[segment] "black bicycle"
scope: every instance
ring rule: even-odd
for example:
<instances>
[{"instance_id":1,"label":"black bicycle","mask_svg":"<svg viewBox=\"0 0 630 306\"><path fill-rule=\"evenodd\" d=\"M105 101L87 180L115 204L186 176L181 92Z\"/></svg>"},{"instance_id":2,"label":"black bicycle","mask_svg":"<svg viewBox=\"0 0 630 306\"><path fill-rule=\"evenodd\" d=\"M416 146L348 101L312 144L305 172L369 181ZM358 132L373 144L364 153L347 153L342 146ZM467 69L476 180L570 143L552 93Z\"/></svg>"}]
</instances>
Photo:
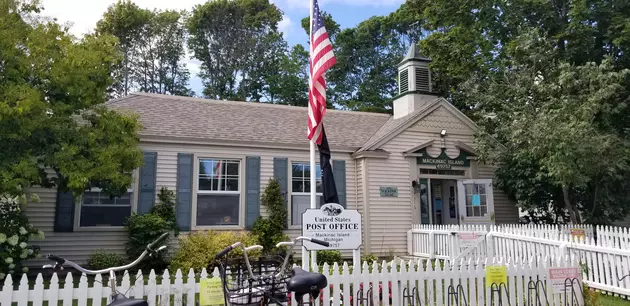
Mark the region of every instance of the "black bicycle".
<instances>
[{"instance_id":1,"label":"black bicycle","mask_svg":"<svg viewBox=\"0 0 630 306\"><path fill-rule=\"evenodd\" d=\"M290 301L288 293L292 292L298 306L302 306L305 294L309 296L311 301L316 301L322 289L326 288L328 284L327 279L323 274L308 272L298 267L292 268L288 267L289 258L297 241L306 240L324 246L329 246L329 243L321 240L300 236L291 241L277 243L276 247L289 247L285 256L272 256L262 257L252 263L247 255L250 251L263 249L260 245L245 247L240 241L227 247L216 255L216 259L219 260L219 270L223 288L225 305L246 306L260 305L265 306L272 304L285 305ZM243 253L242 257L230 258L224 255L239 247Z\"/></svg>"},{"instance_id":2,"label":"black bicycle","mask_svg":"<svg viewBox=\"0 0 630 306\"><path fill-rule=\"evenodd\" d=\"M143 299L131 299L116 290L116 276L115 272L120 271L127 270L135 266L147 256L151 256L165 249L165 245L160 246L156 249L155 247L159 245L168 235L168 233L164 233L157 239L148 245L141 255L133 262L124 266L115 267L99 270L88 270L69 260L51 254L47 254L47 258L55 262L55 264L42 266L45 268L50 268L62 270L64 264L73 267L79 271L88 275L93 275L109 273L109 279L111 291L111 301L107 306L148 306L148 302Z\"/></svg>"}]
</instances>

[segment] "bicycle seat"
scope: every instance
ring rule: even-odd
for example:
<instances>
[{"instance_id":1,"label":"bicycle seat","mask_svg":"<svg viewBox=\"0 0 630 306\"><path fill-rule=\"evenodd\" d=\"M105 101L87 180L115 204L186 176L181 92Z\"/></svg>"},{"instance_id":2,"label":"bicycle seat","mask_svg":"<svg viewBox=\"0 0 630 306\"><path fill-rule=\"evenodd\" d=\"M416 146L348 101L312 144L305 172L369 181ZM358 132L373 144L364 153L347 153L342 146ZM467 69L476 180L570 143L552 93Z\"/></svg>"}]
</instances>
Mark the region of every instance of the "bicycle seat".
<instances>
[{"instance_id":1,"label":"bicycle seat","mask_svg":"<svg viewBox=\"0 0 630 306\"><path fill-rule=\"evenodd\" d=\"M125 296L121 294L117 294L112 298L112 302L107 306L148 306L148 302L146 300L142 299L130 299Z\"/></svg>"},{"instance_id":2,"label":"bicycle seat","mask_svg":"<svg viewBox=\"0 0 630 306\"><path fill-rule=\"evenodd\" d=\"M292 276L288 284L289 291L299 293L304 293L317 292L327 286L327 280L325 276L319 273L313 273L305 271L298 267L292 269Z\"/></svg>"}]
</instances>

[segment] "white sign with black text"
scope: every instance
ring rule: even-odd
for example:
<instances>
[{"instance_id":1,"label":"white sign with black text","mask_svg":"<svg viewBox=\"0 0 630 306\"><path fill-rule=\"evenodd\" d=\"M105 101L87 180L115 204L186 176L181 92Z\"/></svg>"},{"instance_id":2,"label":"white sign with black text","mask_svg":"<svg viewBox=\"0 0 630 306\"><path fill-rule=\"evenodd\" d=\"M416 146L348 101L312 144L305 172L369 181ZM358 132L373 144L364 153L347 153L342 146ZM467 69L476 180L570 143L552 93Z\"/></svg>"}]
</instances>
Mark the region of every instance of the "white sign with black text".
<instances>
[{"instance_id":1,"label":"white sign with black text","mask_svg":"<svg viewBox=\"0 0 630 306\"><path fill-rule=\"evenodd\" d=\"M308 237L325 241L330 243L329 248L306 241L303 242L307 250L358 250L362 243L362 233L361 214L356 210L346 210L341 205L334 203L329 203L324 205L319 209L309 209L304 212L302 216L302 235Z\"/></svg>"}]
</instances>

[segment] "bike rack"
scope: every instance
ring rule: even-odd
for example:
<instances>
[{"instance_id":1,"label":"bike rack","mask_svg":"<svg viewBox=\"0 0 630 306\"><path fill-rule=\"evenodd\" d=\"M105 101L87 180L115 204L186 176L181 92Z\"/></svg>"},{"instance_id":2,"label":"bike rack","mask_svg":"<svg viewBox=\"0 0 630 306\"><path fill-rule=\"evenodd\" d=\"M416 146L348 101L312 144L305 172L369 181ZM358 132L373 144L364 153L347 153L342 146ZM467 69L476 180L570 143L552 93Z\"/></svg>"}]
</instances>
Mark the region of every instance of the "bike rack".
<instances>
[{"instance_id":1,"label":"bike rack","mask_svg":"<svg viewBox=\"0 0 630 306\"><path fill-rule=\"evenodd\" d=\"M550 306L547 298L547 291L543 281L539 280L533 281L535 280L530 280L528 284L528 288L527 305L530 306ZM542 290L544 294L542 296L545 302L543 305L541 298L540 290ZM532 290L534 293L535 300L532 302ZM537 301L536 305L532 304Z\"/></svg>"},{"instance_id":2,"label":"bike rack","mask_svg":"<svg viewBox=\"0 0 630 306\"><path fill-rule=\"evenodd\" d=\"M501 282L500 284L492 283L491 286L491 297L490 295L491 301L491 305L500 306L503 306L503 291L504 289L507 297L507 306L511 306L510 297L510 292L505 283ZM496 305L494 303L495 297L495 293L498 293L498 304Z\"/></svg>"},{"instance_id":3,"label":"bike rack","mask_svg":"<svg viewBox=\"0 0 630 306\"><path fill-rule=\"evenodd\" d=\"M363 294L364 290L365 289L361 288L357 291L356 300L356 306L360 306L358 305L365 306L364 302L367 301L367 305L370 306L374 306L374 303L372 293L372 286L370 286L370 287L367 291L367 295L365 298Z\"/></svg>"},{"instance_id":4,"label":"bike rack","mask_svg":"<svg viewBox=\"0 0 630 306\"><path fill-rule=\"evenodd\" d=\"M455 302L455 305L458 306L468 306L468 303L465 291L462 285L458 284L456 288L451 285L449 285L448 290L448 297L447 306L451 306L451 302L454 298ZM463 305L461 304L462 300L463 301Z\"/></svg>"},{"instance_id":5,"label":"bike rack","mask_svg":"<svg viewBox=\"0 0 630 306\"><path fill-rule=\"evenodd\" d=\"M565 306L569 306L567 295L568 290L570 287L571 291L570 296L571 302L570 306L575 306L580 305L580 301L584 301L583 289L582 284L579 279L575 278L566 278L564 284L565 289L564 292L564 296ZM579 289L579 297L576 292L575 283Z\"/></svg>"},{"instance_id":6,"label":"bike rack","mask_svg":"<svg viewBox=\"0 0 630 306\"><path fill-rule=\"evenodd\" d=\"M413 287L411 291L411 294L409 294L409 288L408 286L403 289L403 302L405 298L406 298L408 302L408 306L421 306L421 300L419 295L419 291L417 287ZM412 298L416 297L415 298L415 299Z\"/></svg>"}]
</instances>

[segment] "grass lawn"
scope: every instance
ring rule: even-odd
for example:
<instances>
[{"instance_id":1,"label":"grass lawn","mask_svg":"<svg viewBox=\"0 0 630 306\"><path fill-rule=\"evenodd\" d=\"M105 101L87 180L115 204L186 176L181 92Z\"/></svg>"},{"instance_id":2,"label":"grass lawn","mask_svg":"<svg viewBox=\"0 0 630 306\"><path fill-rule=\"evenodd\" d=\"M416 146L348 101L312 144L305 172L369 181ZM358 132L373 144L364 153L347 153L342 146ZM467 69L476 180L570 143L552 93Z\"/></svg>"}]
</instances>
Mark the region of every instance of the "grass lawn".
<instances>
[{"instance_id":1,"label":"grass lawn","mask_svg":"<svg viewBox=\"0 0 630 306\"><path fill-rule=\"evenodd\" d=\"M603 294L599 296L599 301L601 305L602 306L630 306L630 300L627 300L619 297L615 297L615 296Z\"/></svg>"}]
</instances>

